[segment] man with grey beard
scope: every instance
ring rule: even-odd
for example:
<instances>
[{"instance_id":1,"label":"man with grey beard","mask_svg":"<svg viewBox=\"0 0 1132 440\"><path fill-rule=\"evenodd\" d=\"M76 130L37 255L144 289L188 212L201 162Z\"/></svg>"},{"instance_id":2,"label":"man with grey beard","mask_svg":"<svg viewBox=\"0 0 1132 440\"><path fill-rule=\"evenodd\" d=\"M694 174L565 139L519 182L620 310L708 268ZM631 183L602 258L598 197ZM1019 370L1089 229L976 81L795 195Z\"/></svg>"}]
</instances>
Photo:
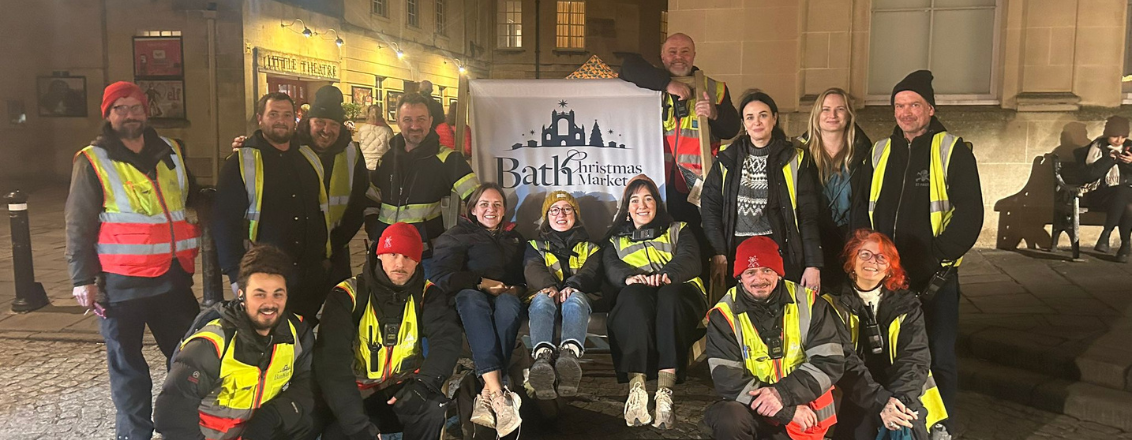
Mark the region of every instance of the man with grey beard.
<instances>
[{"instance_id":1,"label":"man with grey beard","mask_svg":"<svg viewBox=\"0 0 1132 440\"><path fill-rule=\"evenodd\" d=\"M151 383L148 365L142 353L142 338L147 326L168 361L183 334L188 330L199 307L192 290L192 276L199 245L196 225L186 222L186 213L197 187L185 164L181 142L160 136L147 125L148 103L143 91L133 83L117 82L106 87L101 107L104 120L101 136L75 155L69 196L66 203L67 258L76 301L102 318L99 322L106 347L111 396L117 410L116 431L117 439L148 439L153 435Z\"/></svg>"},{"instance_id":2,"label":"man with grey beard","mask_svg":"<svg viewBox=\"0 0 1132 440\"><path fill-rule=\"evenodd\" d=\"M314 318L329 290L327 279L330 267L330 243L328 231L328 213L322 206L328 204L320 175L314 164L319 163L317 152L295 139L295 107L291 97L282 93L271 93L261 97L256 106L256 114L259 130L243 142L243 146L226 160L219 177L212 224L221 269L235 285L239 262L250 243L272 244L291 256L295 269L286 281L291 296L287 303L288 310L307 318Z\"/></svg>"}]
</instances>

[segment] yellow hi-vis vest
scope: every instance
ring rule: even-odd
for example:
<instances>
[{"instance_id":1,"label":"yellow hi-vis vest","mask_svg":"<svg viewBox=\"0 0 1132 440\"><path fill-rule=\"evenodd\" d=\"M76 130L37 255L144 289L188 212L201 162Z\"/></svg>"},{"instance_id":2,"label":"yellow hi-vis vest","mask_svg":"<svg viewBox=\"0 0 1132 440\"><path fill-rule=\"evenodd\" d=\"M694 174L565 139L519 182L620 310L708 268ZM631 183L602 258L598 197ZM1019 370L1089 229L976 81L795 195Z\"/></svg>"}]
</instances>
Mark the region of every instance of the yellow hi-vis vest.
<instances>
[{"instance_id":1,"label":"yellow hi-vis vest","mask_svg":"<svg viewBox=\"0 0 1132 440\"><path fill-rule=\"evenodd\" d=\"M81 155L90 162L103 190L103 211L99 214L100 228L96 248L101 268L104 272L135 277L157 277L167 272L175 258L184 270L191 274L195 272L195 258L199 249L199 233L196 226L187 221L186 214L189 186L183 153L179 144L171 139L161 137L172 149L173 169L161 161L155 167L156 179L151 179L131 164L112 160L105 149L89 145L74 156L76 161Z\"/></svg>"},{"instance_id":2,"label":"yellow hi-vis vest","mask_svg":"<svg viewBox=\"0 0 1132 440\"><path fill-rule=\"evenodd\" d=\"M423 223L442 216L441 200L437 200L429 203L409 204L399 206L388 203L381 203L378 215L379 222L389 225L399 222L413 224ZM462 199L467 199L475 189L479 187L479 182L474 172L470 172L453 183L452 192L458 195ZM441 164L445 162L453 150L441 147L436 155ZM428 237L424 237L427 250L429 241Z\"/></svg>"},{"instance_id":3,"label":"yellow hi-vis vest","mask_svg":"<svg viewBox=\"0 0 1132 440\"><path fill-rule=\"evenodd\" d=\"M947 174L951 156L955 149L959 137L944 131L935 134L932 139L931 147L929 173L930 207L930 219L934 236L938 237L946 228L951 218L954 209L949 201L948 190L948 179ZM886 138L875 143L871 152L871 159L873 167L873 175L870 189L868 210L871 226L875 228L874 212L881 193L890 150L891 138ZM946 265L960 266L961 258L952 263L948 262Z\"/></svg>"},{"instance_id":4,"label":"yellow hi-vis vest","mask_svg":"<svg viewBox=\"0 0 1132 440\"><path fill-rule=\"evenodd\" d=\"M343 151L335 155L331 171L329 189L324 185L320 187L320 200L325 200L326 204L321 206L329 218L328 223L330 228L336 227L340 224L350 200L355 174L356 165L361 158L358 147L351 141ZM311 155L304 152L304 155L322 178L324 178L324 169L321 161L316 154ZM311 154L315 152L308 149Z\"/></svg>"},{"instance_id":5,"label":"yellow hi-vis vest","mask_svg":"<svg viewBox=\"0 0 1132 440\"><path fill-rule=\"evenodd\" d=\"M564 272L560 260L550 250L549 242L537 240L530 240L529 243L543 258L546 266L555 276L559 283L565 281ZM588 258L597 252L600 248L595 244L587 241L583 241L576 244L573 248L573 252L568 261L568 266L574 274L584 265Z\"/></svg>"},{"instance_id":6,"label":"yellow hi-vis vest","mask_svg":"<svg viewBox=\"0 0 1132 440\"><path fill-rule=\"evenodd\" d=\"M691 175L698 179L704 166L701 159L701 149L699 141L699 129L698 120L694 112L695 105L701 97L695 93L685 103L689 111L689 116L680 119L676 118L674 108L666 111L663 123L666 148L664 152L666 166L674 160L676 166L682 169L678 174L677 183L685 183L685 175ZM712 79L704 75L705 89L714 94L715 105L722 104L726 91L726 84ZM714 135L711 141L713 150L719 147L719 138ZM687 188L694 186L694 182L686 182ZM666 169L666 175L670 174L672 170Z\"/></svg>"},{"instance_id":7,"label":"yellow hi-vis vest","mask_svg":"<svg viewBox=\"0 0 1132 440\"><path fill-rule=\"evenodd\" d=\"M212 342L221 361L219 377L221 384L200 402L199 413L201 430L205 438L212 440L226 440L239 438L247 421L251 419L256 410L286 389L294 373L295 363L304 349L311 349L300 344L297 330L290 319L285 320L293 337L294 344L277 343L273 345L269 363L264 371L255 365L249 365L234 359L235 341L227 343L220 319L211 321L194 334L183 341L181 347L196 339L203 339Z\"/></svg>"},{"instance_id":8,"label":"yellow hi-vis vest","mask_svg":"<svg viewBox=\"0 0 1132 440\"><path fill-rule=\"evenodd\" d=\"M631 266L647 274L657 273L672 259L676 252L679 233L686 223L682 222L673 222L662 235L653 239L635 242L627 235L612 238L611 241L619 259ZM686 282L693 285L706 297L706 290L700 278L696 277Z\"/></svg>"},{"instance_id":9,"label":"yellow hi-vis vest","mask_svg":"<svg viewBox=\"0 0 1132 440\"><path fill-rule=\"evenodd\" d=\"M797 192L799 176L799 170L806 153L805 149L794 147L795 151L795 155L787 164L782 167L783 176L787 187L792 209L791 217L792 217L796 228L798 228L798 215ZM728 181L727 176L730 171L719 161L715 161L721 173L721 180L724 184L720 186L724 200L728 197L725 187ZM721 152L729 148L731 144L723 146L720 150Z\"/></svg>"},{"instance_id":10,"label":"yellow hi-vis vest","mask_svg":"<svg viewBox=\"0 0 1132 440\"><path fill-rule=\"evenodd\" d=\"M259 148L243 147L238 149L237 153L240 163L241 177L244 183L249 203L244 217L248 221L249 233L248 238L254 243L257 239L262 210L263 179L264 174L262 156ZM329 256L332 252L330 240L332 226L331 222L328 197L324 182L323 168L317 155L309 146L299 146L299 151L310 162L318 177L320 192L320 208L323 214L327 232L326 247L326 255Z\"/></svg>"},{"instance_id":11,"label":"yellow hi-vis vest","mask_svg":"<svg viewBox=\"0 0 1132 440\"><path fill-rule=\"evenodd\" d=\"M358 327L358 332L354 348L353 372L359 389L382 389L397 383L418 369L422 358L422 350L417 319L416 301L411 294L405 303L396 346L388 347L382 344L382 327L368 292L360 292L364 297L361 305L365 306ZM349 278L336 286L348 294L355 310L359 305L356 278ZM423 290L427 292L432 284L427 281ZM377 352L371 351L371 346L380 348Z\"/></svg>"},{"instance_id":12,"label":"yellow hi-vis vest","mask_svg":"<svg viewBox=\"0 0 1132 440\"><path fill-rule=\"evenodd\" d=\"M940 421L948 418L947 412L933 376L930 370L920 396L921 403L928 412L925 421L929 429ZM849 329L853 346L857 347L859 336L860 320L858 316L842 308L831 295L826 294L822 297L831 305ZM888 329L888 351L890 363L895 361L897 353L897 345L901 324L907 315L903 314L892 321Z\"/></svg>"}]
</instances>

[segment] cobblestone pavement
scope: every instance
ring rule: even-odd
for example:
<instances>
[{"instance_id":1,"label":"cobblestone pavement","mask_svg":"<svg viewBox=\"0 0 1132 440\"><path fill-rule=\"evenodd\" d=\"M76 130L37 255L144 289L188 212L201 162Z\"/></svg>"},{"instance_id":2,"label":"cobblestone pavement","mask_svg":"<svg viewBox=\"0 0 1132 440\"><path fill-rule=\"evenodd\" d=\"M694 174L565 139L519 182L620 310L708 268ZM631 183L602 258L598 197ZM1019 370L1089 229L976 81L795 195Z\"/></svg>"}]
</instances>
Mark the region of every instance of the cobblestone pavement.
<instances>
[{"instance_id":1,"label":"cobblestone pavement","mask_svg":"<svg viewBox=\"0 0 1132 440\"><path fill-rule=\"evenodd\" d=\"M109 395L103 345L94 343L0 339L0 387L6 397L0 400L0 439L109 439L113 437L114 411ZM529 414L520 437L547 439L615 439L706 438L697 428L702 408L714 398L709 383L699 377L691 377L688 382L677 387L675 394L679 422L674 430L660 431L649 428L627 428L621 418L622 400L628 388L616 383L608 366L608 357L598 357L588 367L580 395L561 410L557 421L541 423ZM1118 430L964 391L960 395L961 408L956 416L956 426L961 438L975 440L1021 439L1132 439L1132 433L1123 433ZM155 346L150 345L144 350L155 376L155 392L164 376L163 359Z\"/></svg>"}]
</instances>

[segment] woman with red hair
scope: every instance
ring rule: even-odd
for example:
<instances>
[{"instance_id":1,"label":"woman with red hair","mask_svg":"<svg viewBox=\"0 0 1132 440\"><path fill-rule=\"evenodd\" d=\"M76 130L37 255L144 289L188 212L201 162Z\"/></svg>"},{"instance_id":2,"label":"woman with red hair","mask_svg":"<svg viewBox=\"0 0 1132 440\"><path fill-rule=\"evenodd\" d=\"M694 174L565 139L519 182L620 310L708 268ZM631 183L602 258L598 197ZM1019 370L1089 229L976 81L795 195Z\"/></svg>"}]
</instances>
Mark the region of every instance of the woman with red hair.
<instances>
[{"instance_id":1,"label":"woman with red hair","mask_svg":"<svg viewBox=\"0 0 1132 440\"><path fill-rule=\"evenodd\" d=\"M859 229L852 234L842 255L847 278L845 285L823 296L836 310L847 328L846 352L853 351L856 355L848 355L845 373L836 385L843 391L834 439L876 439L881 429L889 431L886 438L943 439L950 438L940 421L948 417L929 371L931 360L921 304L915 294L907 290L906 275L894 244L887 236L869 229Z\"/></svg>"}]
</instances>

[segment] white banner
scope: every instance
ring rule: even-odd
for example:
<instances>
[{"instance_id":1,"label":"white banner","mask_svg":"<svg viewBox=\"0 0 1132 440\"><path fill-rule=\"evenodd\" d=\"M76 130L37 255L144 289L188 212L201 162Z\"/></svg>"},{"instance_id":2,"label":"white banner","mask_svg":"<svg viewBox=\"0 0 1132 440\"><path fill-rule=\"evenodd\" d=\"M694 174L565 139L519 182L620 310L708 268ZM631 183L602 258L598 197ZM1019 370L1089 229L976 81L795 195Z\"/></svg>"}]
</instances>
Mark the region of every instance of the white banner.
<instances>
[{"instance_id":1,"label":"white banner","mask_svg":"<svg viewBox=\"0 0 1132 440\"><path fill-rule=\"evenodd\" d=\"M474 151L473 168L481 181L498 183L503 187L515 222L525 237L532 237L542 216L541 207L546 193L555 190L569 191L578 199L583 214L581 218L595 239L606 231L628 180L639 174L646 174L664 188L664 172L660 93L640 88L621 80L474 80L470 82L470 114Z\"/></svg>"}]
</instances>

